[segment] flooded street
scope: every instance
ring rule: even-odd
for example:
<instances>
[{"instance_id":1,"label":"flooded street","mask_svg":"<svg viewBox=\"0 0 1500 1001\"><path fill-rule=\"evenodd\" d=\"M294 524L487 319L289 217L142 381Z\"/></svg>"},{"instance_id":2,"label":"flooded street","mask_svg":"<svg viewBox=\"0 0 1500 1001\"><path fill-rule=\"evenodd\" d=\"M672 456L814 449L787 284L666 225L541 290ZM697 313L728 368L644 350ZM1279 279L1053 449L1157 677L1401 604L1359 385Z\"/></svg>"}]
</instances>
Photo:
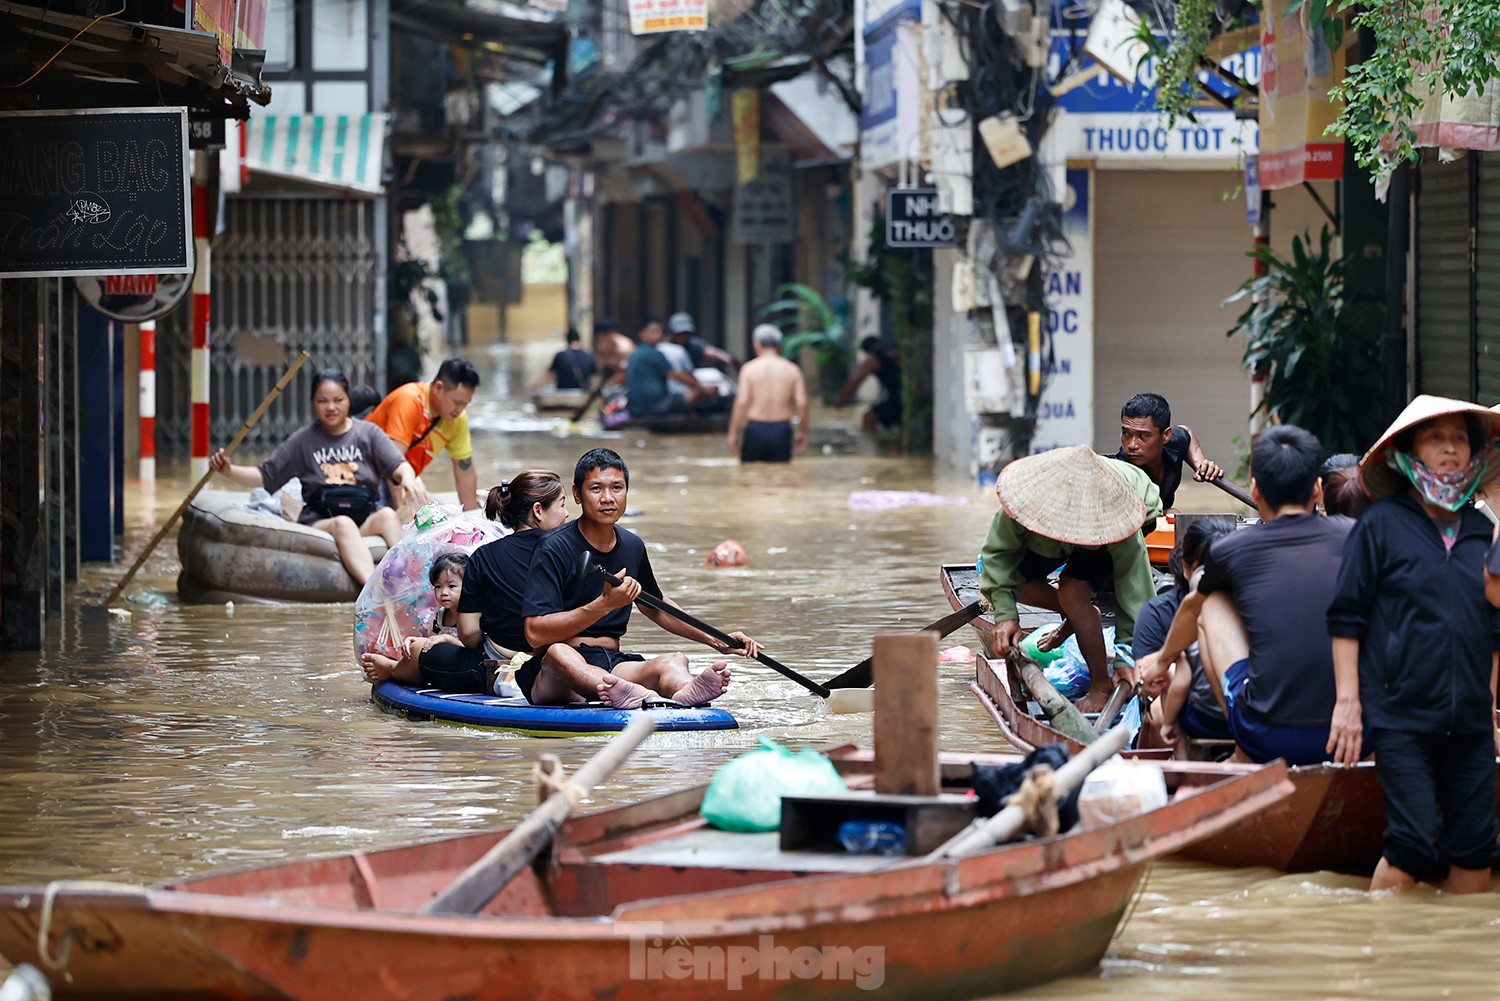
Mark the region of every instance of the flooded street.
<instances>
[{"instance_id":1,"label":"flooded street","mask_svg":"<svg viewBox=\"0 0 1500 1001\"><path fill-rule=\"evenodd\" d=\"M147 487L131 483L126 549L119 565L89 566L40 653L0 653L0 881L13 884L89 878L145 883L216 869L482 829L514 821L533 803L531 765L538 753L557 752L571 770L596 750L604 738L553 741L400 720L376 710L351 652L351 605L184 606L176 599L176 546L165 541L132 584L129 619L116 620L95 608L187 489L182 476ZM788 468L744 467L727 454L722 436L611 435L524 413L521 386L529 372L519 348L475 354L485 380L470 411L482 489L525 468L553 468L569 479L578 454L601 443L619 451L631 466L629 527L645 539L662 588L690 611L724 630L744 629L789 667L824 680L868 656L873 633L916 629L950 610L937 579L938 563L972 559L984 537L995 501L956 474L937 474L929 461L879 457L853 433L857 410L830 412L814 430L812 449ZM1454 901L1423 890L1401 900L1373 901L1355 878L1225 870L1169 860L1155 865L1100 974L1067 980L1023 995L1048 998L1279 997L1485 998L1500 994L1500 893ZM703 779L765 735L798 747L870 739L870 715L826 715L820 700L759 664L736 659L734 687L721 703L741 721L738 732L655 734L589 802L607 804ZM941 746L950 751L999 751L1006 747L968 689L969 665L943 666ZM956 503L876 512L850 510L847 496L854 490L927 490ZM685 650L699 668L713 657L635 617L629 646L646 651ZM703 558L725 538L737 538L749 554L748 569L706 569ZM451 489L450 465L442 456L428 472L432 489ZM966 629L942 646L974 642Z\"/></svg>"}]
</instances>

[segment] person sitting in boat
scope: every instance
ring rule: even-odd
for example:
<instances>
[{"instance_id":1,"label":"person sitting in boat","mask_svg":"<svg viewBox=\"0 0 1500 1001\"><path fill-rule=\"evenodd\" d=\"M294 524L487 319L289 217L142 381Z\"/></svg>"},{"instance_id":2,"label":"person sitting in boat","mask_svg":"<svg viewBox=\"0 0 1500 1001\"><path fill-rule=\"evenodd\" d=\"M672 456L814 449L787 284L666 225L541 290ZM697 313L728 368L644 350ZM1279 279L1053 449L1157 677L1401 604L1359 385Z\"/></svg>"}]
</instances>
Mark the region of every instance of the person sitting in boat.
<instances>
[{"instance_id":1,"label":"person sitting in boat","mask_svg":"<svg viewBox=\"0 0 1500 1001\"><path fill-rule=\"evenodd\" d=\"M1170 404L1163 396L1153 393L1138 393L1127 400L1121 409L1120 448L1113 457L1144 469L1159 488L1163 510L1173 508L1185 461L1191 465L1196 481L1207 481L1221 478L1225 473L1218 464L1207 458L1200 444L1186 424L1173 426Z\"/></svg>"},{"instance_id":2,"label":"person sitting in boat","mask_svg":"<svg viewBox=\"0 0 1500 1001\"><path fill-rule=\"evenodd\" d=\"M1488 892L1497 839L1495 757L1500 748L1494 713L1500 615L1485 598L1484 573L1492 526L1469 500L1500 476L1500 458L1493 444L1500 435L1500 415L1468 402L1421 395L1407 406L1360 462L1360 479L1374 503L1350 532L1326 620L1337 686L1327 747L1336 763L1351 765L1372 749L1387 809L1382 853L1370 890L1405 890L1420 882L1439 882L1452 893Z\"/></svg>"},{"instance_id":3,"label":"person sitting in boat","mask_svg":"<svg viewBox=\"0 0 1500 1001\"><path fill-rule=\"evenodd\" d=\"M1354 522L1345 518L1324 518L1314 512L1322 497L1319 480L1320 444L1315 436L1290 424L1263 431L1252 443L1251 489L1262 523L1231 534L1211 545L1192 591L1184 597L1161 650L1136 662L1144 685L1156 694L1167 688L1171 666L1195 640L1199 643L1201 660L1219 698L1240 759L1264 763L1280 757L1295 765L1319 763L1330 758L1329 722L1334 710L1334 670L1321 614L1331 603L1347 536Z\"/></svg>"},{"instance_id":4,"label":"person sitting in boat","mask_svg":"<svg viewBox=\"0 0 1500 1001\"><path fill-rule=\"evenodd\" d=\"M728 372L738 368L740 363L733 355L721 348L711 344L699 337L693 316L686 312L678 312L669 317L667 329L669 341L685 350L694 369L712 367Z\"/></svg>"},{"instance_id":5,"label":"person sitting in boat","mask_svg":"<svg viewBox=\"0 0 1500 1001\"><path fill-rule=\"evenodd\" d=\"M373 685L391 679L409 684L421 684L451 692L482 692L483 675L478 663L483 655L466 647L459 635L458 605L470 557L462 551L453 550L439 553L433 560L428 576L438 607L428 635L406 637L401 644L401 656L398 660L371 650L360 657L364 675ZM432 652L441 647L448 647L447 655ZM475 669L480 669L479 682L474 681Z\"/></svg>"},{"instance_id":6,"label":"person sitting in boat","mask_svg":"<svg viewBox=\"0 0 1500 1001\"><path fill-rule=\"evenodd\" d=\"M556 390L588 390L592 388L596 368L595 357L581 348L581 337L575 329L569 328L565 337L566 349L556 352L548 369L538 374L531 388L540 389L550 381Z\"/></svg>"},{"instance_id":7,"label":"person sitting in boat","mask_svg":"<svg viewBox=\"0 0 1500 1001\"><path fill-rule=\"evenodd\" d=\"M530 649L547 651L544 657L534 657L517 673L516 682L532 703L553 705L595 699L617 708L636 708L648 699L666 696L685 705L704 705L721 696L731 681L728 662L717 661L696 676L690 675L686 654L674 652L648 658L621 650L633 603L642 592L667 601L657 583L645 545L636 534L616 528L627 505L629 474L624 460L612 450L598 447L582 455L574 469L573 492L580 516L539 541L531 562L524 601L524 633ZM760 651L760 644L740 631L728 634L743 645L734 649L661 611L642 605L641 613L666 631L723 653L734 653L753 658ZM579 575L584 557L599 563L621 580L617 587L595 574Z\"/></svg>"},{"instance_id":8,"label":"person sitting in boat","mask_svg":"<svg viewBox=\"0 0 1500 1001\"><path fill-rule=\"evenodd\" d=\"M691 372L676 368L661 349L664 334L659 320L648 318L640 330L640 342L627 361L626 378L628 407L632 418L639 418L712 409L719 399L716 387L704 386ZM672 388L674 384L681 388L676 391Z\"/></svg>"},{"instance_id":9,"label":"person sitting in boat","mask_svg":"<svg viewBox=\"0 0 1500 1001\"><path fill-rule=\"evenodd\" d=\"M1086 709L1100 709L1110 694L1110 653L1106 648L1100 611L1093 603L1095 593L1113 582L1118 608L1115 620L1115 642L1129 650L1139 609L1155 594L1148 553L1140 530L1144 522L1161 514L1158 490L1144 471L1130 464L1098 455L1082 444L1015 460L1001 470L996 491L1001 504L982 549L981 593L994 607L996 653L1003 658L1021 638L1017 601L1062 613L1066 620L1047 642L1050 649L1069 631L1075 633L1092 680L1088 694L1079 703ZM1122 660L1114 666L1116 673L1133 682L1133 672ZM1060 567L1062 572L1055 586L1048 576Z\"/></svg>"},{"instance_id":10,"label":"person sitting in boat","mask_svg":"<svg viewBox=\"0 0 1500 1001\"><path fill-rule=\"evenodd\" d=\"M607 318L599 321L595 328L594 349L596 366L599 373L601 388L606 390L606 396L611 387L618 387L615 392L620 391L625 385L628 360L636 346L634 341L620 331L615 321Z\"/></svg>"},{"instance_id":11,"label":"person sitting in boat","mask_svg":"<svg viewBox=\"0 0 1500 1001\"><path fill-rule=\"evenodd\" d=\"M1170 684L1164 696L1152 702L1151 717L1168 746L1177 745L1179 737L1232 741L1224 715L1201 663L1198 645L1195 641L1173 665ZM1143 606L1134 633L1132 655L1137 660L1156 652L1164 645L1173 619L1188 589L1189 581L1201 565L1211 544L1235 530L1235 521L1229 518L1202 518L1189 525L1168 560L1176 584L1170 591L1156 596Z\"/></svg>"},{"instance_id":12,"label":"person sitting in boat","mask_svg":"<svg viewBox=\"0 0 1500 1001\"><path fill-rule=\"evenodd\" d=\"M386 433L406 458L419 478L439 452L446 452L452 460L455 488L464 510L478 510L477 485L478 475L474 465L466 408L472 400L480 380L474 366L461 356L444 360L431 383L415 382L405 384L390 392L367 419ZM418 482L419 499L426 500L426 489Z\"/></svg>"},{"instance_id":13,"label":"person sitting in boat","mask_svg":"<svg viewBox=\"0 0 1500 1001\"><path fill-rule=\"evenodd\" d=\"M374 571L374 560L363 536L381 536L390 547L403 535L395 510L379 503L378 489L383 480L391 483L397 500L415 499L417 480L415 471L378 426L349 417L349 382L342 370L328 367L316 373L311 396L316 422L293 433L259 466L232 465L222 448L210 458L210 469L245 487L277 488L293 477L300 481L304 503L299 522L333 535L343 565L361 587Z\"/></svg>"}]
</instances>

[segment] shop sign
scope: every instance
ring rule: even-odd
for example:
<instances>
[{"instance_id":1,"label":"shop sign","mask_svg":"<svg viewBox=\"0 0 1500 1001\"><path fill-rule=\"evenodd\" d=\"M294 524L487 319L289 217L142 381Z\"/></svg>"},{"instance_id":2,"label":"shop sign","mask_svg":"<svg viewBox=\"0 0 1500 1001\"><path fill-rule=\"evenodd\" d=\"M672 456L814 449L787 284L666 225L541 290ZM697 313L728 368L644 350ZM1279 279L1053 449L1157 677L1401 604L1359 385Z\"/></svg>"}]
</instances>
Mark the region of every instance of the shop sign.
<instances>
[{"instance_id":1,"label":"shop sign","mask_svg":"<svg viewBox=\"0 0 1500 1001\"><path fill-rule=\"evenodd\" d=\"M957 241L957 232L954 217L941 209L939 191L935 188L898 188L887 191L886 232L886 246L894 248L952 247Z\"/></svg>"},{"instance_id":2,"label":"shop sign","mask_svg":"<svg viewBox=\"0 0 1500 1001\"><path fill-rule=\"evenodd\" d=\"M628 0L631 34L638 35L676 31L705 31L707 26L707 0Z\"/></svg>"},{"instance_id":3,"label":"shop sign","mask_svg":"<svg viewBox=\"0 0 1500 1001\"><path fill-rule=\"evenodd\" d=\"M66 111L0 113L0 275L18 276L191 274L193 268L186 108L119 108Z\"/></svg>"},{"instance_id":4,"label":"shop sign","mask_svg":"<svg viewBox=\"0 0 1500 1001\"><path fill-rule=\"evenodd\" d=\"M160 318L173 310L191 291L193 275L189 274L158 275L154 274L116 275L76 276L73 281L81 297L96 311L107 318L128 323L136 323Z\"/></svg>"}]
</instances>

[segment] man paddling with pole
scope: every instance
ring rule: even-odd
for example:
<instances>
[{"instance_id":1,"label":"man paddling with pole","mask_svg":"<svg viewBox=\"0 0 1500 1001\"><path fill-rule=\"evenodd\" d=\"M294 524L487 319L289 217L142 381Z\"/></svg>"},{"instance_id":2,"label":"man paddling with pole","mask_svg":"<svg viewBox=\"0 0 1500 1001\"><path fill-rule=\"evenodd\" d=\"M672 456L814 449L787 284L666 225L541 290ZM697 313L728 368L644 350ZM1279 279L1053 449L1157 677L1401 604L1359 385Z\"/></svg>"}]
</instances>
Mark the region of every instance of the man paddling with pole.
<instances>
[{"instance_id":1,"label":"man paddling with pole","mask_svg":"<svg viewBox=\"0 0 1500 1001\"><path fill-rule=\"evenodd\" d=\"M1015 460L1001 471L995 490L1003 508L996 514L982 550L981 593L994 607L996 653L1003 658L1020 639L1017 601L1058 612L1065 617L1064 628L1074 631L1090 673L1090 690L1079 705L1086 709L1100 709L1111 694L1110 652L1105 646L1101 614L1093 602L1094 594L1112 581L1118 603L1115 642L1129 648L1139 608L1154 595L1149 558L1140 530L1143 523L1162 514L1158 488L1139 467L1095 454L1091 448L1080 445ZM1126 680L1134 681L1133 672L1121 662L1114 670ZM1059 582L1053 586L1048 575L1061 568Z\"/></svg>"},{"instance_id":2,"label":"man paddling with pole","mask_svg":"<svg viewBox=\"0 0 1500 1001\"><path fill-rule=\"evenodd\" d=\"M622 458L611 449L597 448L580 457L574 471L574 498L581 515L543 539L532 558L523 610L526 639L538 654L517 672L516 681L533 704L554 705L596 698L616 708L636 708L648 699L665 696L686 705L703 705L722 695L730 681L729 665L720 660L694 677L689 673L687 655L674 652L648 658L619 649L629 622L632 604L645 593L679 608L660 592L642 539L615 526L627 506L629 472ZM698 642L720 653L735 653L754 659L761 645L741 632L727 634L742 645L736 648L659 610L642 604L641 613L670 633ZM586 558L610 568L620 584L612 584L595 574L579 575L579 566Z\"/></svg>"}]
</instances>

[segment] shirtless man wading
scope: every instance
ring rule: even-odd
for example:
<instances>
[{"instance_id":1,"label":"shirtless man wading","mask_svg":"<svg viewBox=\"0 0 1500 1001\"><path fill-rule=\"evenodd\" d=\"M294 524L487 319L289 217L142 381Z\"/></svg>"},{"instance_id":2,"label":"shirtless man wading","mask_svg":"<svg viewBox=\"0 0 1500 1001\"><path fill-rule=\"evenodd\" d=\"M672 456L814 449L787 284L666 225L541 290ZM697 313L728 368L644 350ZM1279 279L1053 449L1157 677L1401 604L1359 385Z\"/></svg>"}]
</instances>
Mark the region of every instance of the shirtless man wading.
<instances>
[{"instance_id":1,"label":"shirtless man wading","mask_svg":"<svg viewBox=\"0 0 1500 1001\"><path fill-rule=\"evenodd\" d=\"M740 454L742 462L790 462L794 451L801 452L806 448L809 422L807 390L801 368L781 356L782 333L772 324L761 324L752 332L756 356L740 369L738 390L732 412L727 437L729 450ZM793 415L798 420L794 432Z\"/></svg>"}]
</instances>

